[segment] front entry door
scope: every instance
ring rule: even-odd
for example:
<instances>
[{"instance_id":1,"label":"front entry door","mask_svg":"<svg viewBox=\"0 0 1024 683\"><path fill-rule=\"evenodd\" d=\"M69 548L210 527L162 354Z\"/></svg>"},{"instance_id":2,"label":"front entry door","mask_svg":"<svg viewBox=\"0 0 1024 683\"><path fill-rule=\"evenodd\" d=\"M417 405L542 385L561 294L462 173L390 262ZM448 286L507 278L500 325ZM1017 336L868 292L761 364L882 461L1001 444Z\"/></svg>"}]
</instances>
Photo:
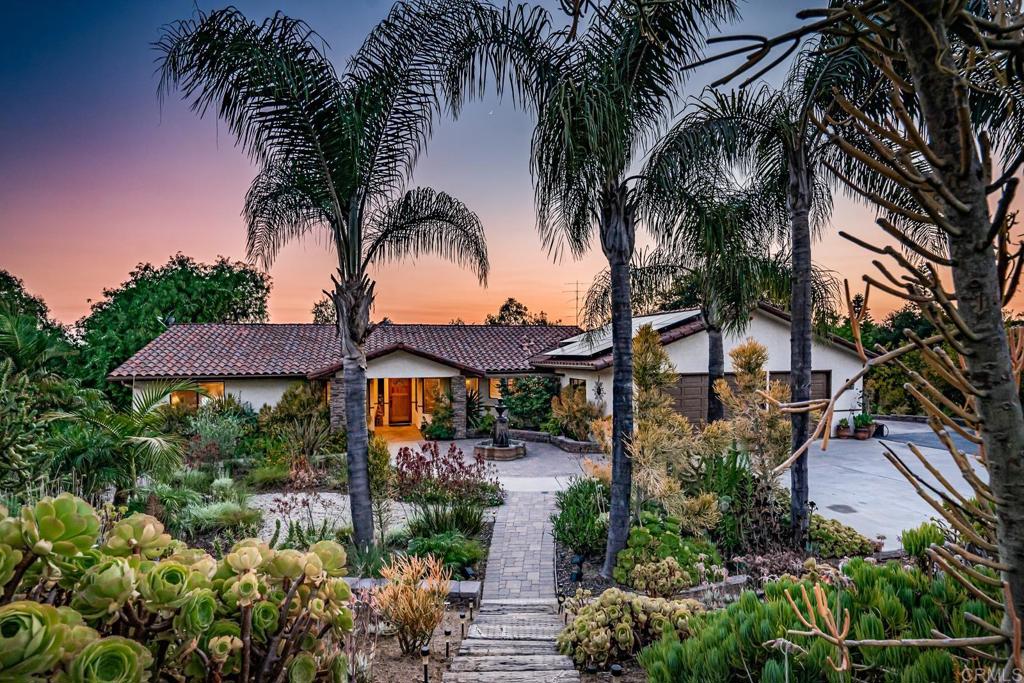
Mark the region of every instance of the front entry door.
<instances>
[{"instance_id":1,"label":"front entry door","mask_svg":"<svg viewBox=\"0 0 1024 683\"><path fill-rule=\"evenodd\" d=\"M407 378L402 378L396 379L394 378L389 380L389 402L390 406L389 417L389 424L393 425L398 424L406 424L411 423L412 417L411 394L411 380Z\"/></svg>"}]
</instances>

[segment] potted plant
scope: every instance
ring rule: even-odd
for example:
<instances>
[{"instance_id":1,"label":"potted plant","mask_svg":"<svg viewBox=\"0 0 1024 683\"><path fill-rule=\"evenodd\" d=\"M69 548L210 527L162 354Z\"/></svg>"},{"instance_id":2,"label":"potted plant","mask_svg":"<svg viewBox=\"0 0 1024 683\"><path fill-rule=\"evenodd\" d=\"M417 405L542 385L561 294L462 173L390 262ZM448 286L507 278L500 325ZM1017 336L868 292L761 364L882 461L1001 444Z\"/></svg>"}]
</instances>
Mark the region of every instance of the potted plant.
<instances>
[{"instance_id":1,"label":"potted plant","mask_svg":"<svg viewBox=\"0 0 1024 683\"><path fill-rule=\"evenodd\" d=\"M835 436L842 439L850 438L851 434L851 430L848 418L843 418L838 421Z\"/></svg>"},{"instance_id":2,"label":"potted plant","mask_svg":"<svg viewBox=\"0 0 1024 683\"><path fill-rule=\"evenodd\" d=\"M860 440L865 440L871 437L874 429L874 420L872 415L866 412L854 415L854 437Z\"/></svg>"}]
</instances>

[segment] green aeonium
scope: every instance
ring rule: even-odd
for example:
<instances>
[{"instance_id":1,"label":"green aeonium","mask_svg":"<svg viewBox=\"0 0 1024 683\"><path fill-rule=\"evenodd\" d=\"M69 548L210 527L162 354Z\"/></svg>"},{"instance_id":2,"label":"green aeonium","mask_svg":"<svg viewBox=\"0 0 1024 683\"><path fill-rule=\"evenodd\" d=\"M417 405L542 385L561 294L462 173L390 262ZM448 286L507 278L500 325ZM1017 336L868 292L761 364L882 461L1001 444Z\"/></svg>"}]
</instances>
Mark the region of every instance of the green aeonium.
<instances>
[{"instance_id":1,"label":"green aeonium","mask_svg":"<svg viewBox=\"0 0 1024 683\"><path fill-rule=\"evenodd\" d=\"M55 497L45 497L33 506L24 506L21 511L21 531L25 545L36 555L45 556L52 554L63 556L73 556L93 546L99 534L100 528L100 520L91 505L67 492Z\"/></svg>"},{"instance_id":2,"label":"green aeonium","mask_svg":"<svg viewBox=\"0 0 1024 683\"><path fill-rule=\"evenodd\" d=\"M31 681L52 669L61 657L68 628L57 608L32 601L23 600L10 603L0 607L0 682Z\"/></svg>"},{"instance_id":3,"label":"green aeonium","mask_svg":"<svg viewBox=\"0 0 1024 683\"><path fill-rule=\"evenodd\" d=\"M68 683L142 683L149 680L149 670L152 665L152 655L144 646L133 640L117 636L113 636L95 640L84 647L67 668L67 674L64 680Z\"/></svg>"}]
</instances>

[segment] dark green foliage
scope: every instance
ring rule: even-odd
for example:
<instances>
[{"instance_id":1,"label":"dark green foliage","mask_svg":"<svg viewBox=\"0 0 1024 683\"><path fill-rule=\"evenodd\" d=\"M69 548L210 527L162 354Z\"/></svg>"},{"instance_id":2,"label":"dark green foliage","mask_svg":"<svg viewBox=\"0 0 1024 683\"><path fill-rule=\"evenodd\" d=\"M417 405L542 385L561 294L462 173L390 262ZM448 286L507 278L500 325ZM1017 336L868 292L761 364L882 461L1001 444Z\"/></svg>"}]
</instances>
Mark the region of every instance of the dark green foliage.
<instances>
[{"instance_id":1,"label":"dark green foliage","mask_svg":"<svg viewBox=\"0 0 1024 683\"><path fill-rule=\"evenodd\" d=\"M435 390L434 405L430 421L424 420L420 430L423 438L433 441L451 439L455 436L454 413L451 394Z\"/></svg>"},{"instance_id":2,"label":"dark green foliage","mask_svg":"<svg viewBox=\"0 0 1024 683\"><path fill-rule=\"evenodd\" d=\"M466 391L466 412L467 428L472 429L482 429L482 423L486 413L479 391L471 390Z\"/></svg>"},{"instance_id":3,"label":"dark green foliage","mask_svg":"<svg viewBox=\"0 0 1024 683\"><path fill-rule=\"evenodd\" d=\"M383 544L373 544L363 547L352 544L347 547L349 575L364 578L379 578L381 568L391 560L392 550Z\"/></svg>"},{"instance_id":4,"label":"dark green foliage","mask_svg":"<svg viewBox=\"0 0 1024 683\"><path fill-rule=\"evenodd\" d=\"M800 683L850 682L849 674L835 672L825 660L829 656L836 657L836 649L823 640L788 634L791 629L803 630L783 594L787 587L799 602L799 584L788 579L766 584L764 601L751 592L744 593L738 601L721 610L689 619L687 638L681 642L671 634L645 650L638 658L653 683L699 683L748 680L749 672L761 672L754 680ZM962 618L966 610L995 625L1001 617L979 601L969 599L962 586L944 576L933 577L916 569L905 569L894 562L879 566L855 558L842 569L850 584L840 591L826 585L828 600L835 614L847 608L853 616L851 638L928 637L932 627L952 637L976 636L986 632ZM853 648L852 653L857 680L870 683L952 681L953 662L949 652L912 648ZM791 652L788 657L770 644L781 637L791 641L807 652ZM789 677L778 677L788 669Z\"/></svg>"},{"instance_id":5,"label":"dark green foliage","mask_svg":"<svg viewBox=\"0 0 1024 683\"><path fill-rule=\"evenodd\" d=\"M536 430L552 418L551 399L559 394L560 383L557 378L534 375L501 381L501 395L509 411L510 424L515 428Z\"/></svg>"},{"instance_id":6,"label":"dark green foliage","mask_svg":"<svg viewBox=\"0 0 1024 683\"><path fill-rule=\"evenodd\" d=\"M476 503L460 500L454 500L449 502L435 503L428 503L417 506L417 511L408 521L408 528L410 535L418 537L424 537L452 531L461 533L467 536L476 536L482 531L484 523L484 508Z\"/></svg>"},{"instance_id":7,"label":"dark green foliage","mask_svg":"<svg viewBox=\"0 0 1024 683\"><path fill-rule=\"evenodd\" d=\"M870 428L874 423L873 416L869 413L860 413L853 416L854 423L854 427L858 429Z\"/></svg>"},{"instance_id":8,"label":"dark green foliage","mask_svg":"<svg viewBox=\"0 0 1024 683\"><path fill-rule=\"evenodd\" d=\"M572 480L567 488L556 493L557 514L552 515L553 534L556 540L576 553L587 556L595 556L604 551L607 535L607 514L610 501L610 491L607 485L598 479L577 477Z\"/></svg>"},{"instance_id":9,"label":"dark green foliage","mask_svg":"<svg viewBox=\"0 0 1024 683\"><path fill-rule=\"evenodd\" d=\"M418 537L410 540L408 548L409 554L422 557L431 555L442 561L446 568L450 569L456 578L465 576L465 570L473 566L485 556L486 552L479 542L469 538L458 532L450 531L424 538Z\"/></svg>"},{"instance_id":10,"label":"dark green foliage","mask_svg":"<svg viewBox=\"0 0 1024 683\"><path fill-rule=\"evenodd\" d=\"M184 510L183 517L183 528L196 532L204 533L221 532L229 530L236 531L243 536L255 534L258 530L262 517L262 512L256 508L251 508L234 501L224 501L189 507Z\"/></svg>"},{"instance_id":11,"label":"dark green foliage","mask_svg":"<svg viewBox=\"0 0 1024 683\"><path fill-rule=\"evenodd\" d=\"M81 333L82 350L79 359L79 373L86 385L108 390L117 404L126 404L130 391L122 385L111 385L106 381L107 374L164 331L172 319L175 323L262 322L267 318L267 300L271 286L269 276L250 265L221 258L211 264L200 263L179 253L158 268L148 263L139 264L119 287L104 289L102 299L93 304L89 313L76 323Z\"/></svg>"},{"instance_id":12,"label":"dark green foliage","mask_svg":"<svg viewBox=\"0 0 1024 683\"><path fill-rule=\"evenodd\" d=\"M509 297L499 308L497 314L487 314L485 318L485 324L492 325L538 325L559 324L560 320L550 322L544 310L537 314L531 314L526 306L513 297Z\"/></svg>"},{"instance_id":13,"label":"dark green foliage","mask_svg":"<svg viewBox=\"0 0 1024 683\"><path fill-rule=\"evenodd\" d=\"M33 478L40 442L46 433L45 427L41 421L34 389L27 375L21 373L15 374L10 359L1 359L0 364L0 488L6 491L23 490Z\"/></svg>"},{"instance_id":14,"label":"dark green foliage","mask_svg":"<svg viewBox=\"0 0 1024 683\"><path fill-rule=\"evenodd\" d=\"M639 525L631 528L626 548L619 552L613 575L616 581L623 584L631 585L633 569L639 565L652 563L670 557L674 557L682 569L693 578L700 575L696 564L702 564L709 569L713 566L720 566L722 561L715 546L710 542L693 538L684 538L677 519L642 511Z\"/></svg>"},{"instance_id":15,"label":"dark green foliage","mask_svg":"<svg viewBox=\"0 0 1024 683\"><path fill-rule=\"evenodd\" d=\"M391 456L387 439L379 435L374 435L369 439L368 458L368 469L371 492L374 498L390 496L394 480L394 473L391 464ZM347 471L345 467L338 468Z\"/></svg>"},{"instance_id":16,"label":"dark green foliage","mask_svg":"<svg viewBox=\"0 0 1024 683\"><path fill-rule=\"evenodd\" d=\"M727 555L754 551L758 552L779 546L781 529L784 525L784 505L780 502L774 482L759 479L752 470L748 456L735 448L730 448L720 457L712 457L705 460L699 490L716 494L722 513L721 518L711 535L717 546Z\"/></svg>"},{"instance_id":17,"label":"dark green foliage","mask_svg":"<svg viewBox=\"0 0 1024 683\"><path fill-rule=\"evenodd\" d=\"M304 520L289 520L283 539L281 536L282 528L280 519L275 522L275 532L270 546L276 549L294 549L303 550L319 542L327 540L337 542L343 545L347 543L351 535L351 528L342 526L331 520L326 518L317 523L310 517Z\"/></svg>"}]
</instances>

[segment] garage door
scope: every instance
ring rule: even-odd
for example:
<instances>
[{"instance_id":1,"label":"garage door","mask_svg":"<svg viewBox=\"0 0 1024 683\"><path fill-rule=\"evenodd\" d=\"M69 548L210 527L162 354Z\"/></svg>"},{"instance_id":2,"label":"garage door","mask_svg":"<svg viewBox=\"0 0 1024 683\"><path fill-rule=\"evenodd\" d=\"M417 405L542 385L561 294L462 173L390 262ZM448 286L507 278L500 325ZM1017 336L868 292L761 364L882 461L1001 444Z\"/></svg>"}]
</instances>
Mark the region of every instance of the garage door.
<instances>
[{"instance_id":1,"label":"garage door","mask_svg":"<svg viewBox=\"0 0 1024 683\"><path fill-rule=\"evenodd\" d=\"M707 413L707 390L708 374L682 374L667 392L673 398L675 410L685 416L692 424L696 426L704 423ZM812 373L812 381L811 394L812 399L830 398L830 371L817 371ZM771 380L789 384L789 372L773 372L770 376ZM731 384L734 380L733 373L727 373L726 378Z\"/></svg>"}]
</instances>

